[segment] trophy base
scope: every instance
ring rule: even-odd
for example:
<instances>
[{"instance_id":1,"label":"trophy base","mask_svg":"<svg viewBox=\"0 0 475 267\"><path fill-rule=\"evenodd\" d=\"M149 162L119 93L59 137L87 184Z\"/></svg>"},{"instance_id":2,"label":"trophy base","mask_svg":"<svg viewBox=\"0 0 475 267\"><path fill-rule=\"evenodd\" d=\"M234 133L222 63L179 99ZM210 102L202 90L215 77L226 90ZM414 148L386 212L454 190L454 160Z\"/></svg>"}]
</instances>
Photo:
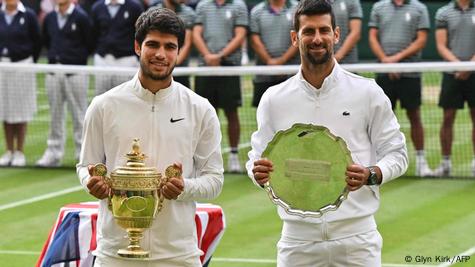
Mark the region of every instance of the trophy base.
<instances>
[{"instance_id":1,"label":"trophy base","mask_svg":"<svg viewBox=\"0 0 475 267\"><path fill-rule=\"evenodd\" d=\"M149 253L150 252L139 249L141 250L133 250L125 249L122 249L118 250L117 254L122 257L127 258L140 259L144 259L149 257Z\"/></svg>"}]
</instances>

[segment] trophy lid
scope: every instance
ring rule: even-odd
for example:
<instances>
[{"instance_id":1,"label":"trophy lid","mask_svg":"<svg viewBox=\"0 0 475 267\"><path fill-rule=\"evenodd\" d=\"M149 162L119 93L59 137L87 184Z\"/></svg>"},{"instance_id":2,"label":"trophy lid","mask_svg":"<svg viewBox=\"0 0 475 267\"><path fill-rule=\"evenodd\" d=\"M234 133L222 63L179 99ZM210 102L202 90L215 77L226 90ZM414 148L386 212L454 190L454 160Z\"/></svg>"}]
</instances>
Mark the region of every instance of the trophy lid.
<instances>
[{"instance_id":1,"label":"trophy lid","mask_svg":"<svg viewBox=\"0 0 475 267\"><path fill-rule=\"evenodd\" d=\"M127 162L125 166L121 166L114 170L111 174L111 178L145 178L143 177L150 178L158 178L161 176L155 167L146 167L144 161L146 157L141 151L140 146L139 139L135 138L132 145L132 151L126 154Z\"/></svg>"}]
</instances>

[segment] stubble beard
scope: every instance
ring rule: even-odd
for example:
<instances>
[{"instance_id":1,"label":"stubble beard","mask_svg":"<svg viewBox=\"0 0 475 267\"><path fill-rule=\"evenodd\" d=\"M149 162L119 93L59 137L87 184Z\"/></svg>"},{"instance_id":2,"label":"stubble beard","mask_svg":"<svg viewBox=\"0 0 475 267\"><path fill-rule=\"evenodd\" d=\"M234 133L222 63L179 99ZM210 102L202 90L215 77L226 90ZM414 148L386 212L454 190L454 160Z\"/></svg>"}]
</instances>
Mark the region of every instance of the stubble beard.
<instances>
[{"instance_id":1,"label":"stubble beard","mask_svg":"<svg viewBox=\"0 0 475 267\"><path fill-rule=\"evenodd\" d=\"M315 66L321 65L325 64L329 62L331 58L331 53L327 50L325 54L320 57L316 57L313 55L308 51L306 53L306 58L308 59L309 63Z\"/></svg>"},{"instance_id":2,"label":"stubble beard","mask_svg":"<svg viewBox=\"0 0 475 267\"><path fill-rule=\"evenodd\" d=\"M326 45L322 45L326 52L322 56L318 57L314 55L310 52L311 49L315 47L316 46L311 44L306 46L305 53L304 52L305 57L309 63L315 67L321 65L323 65L329 62L332 57L333 53Z\"/></svg>"},{"instance_id":3,"label":"stubble beard","mask_svg":"<svg viewBox=\"0 0 475 267\"><path fill-rule=\"evenodd\" d=\"M141 60L140 63L141 69L144 76L146 76L146 77L156 81L161 81L169 79L172 73L175 66L174 65L164 74L154 74L148 67L146 63Z\"/></svg>"}]
</instances>

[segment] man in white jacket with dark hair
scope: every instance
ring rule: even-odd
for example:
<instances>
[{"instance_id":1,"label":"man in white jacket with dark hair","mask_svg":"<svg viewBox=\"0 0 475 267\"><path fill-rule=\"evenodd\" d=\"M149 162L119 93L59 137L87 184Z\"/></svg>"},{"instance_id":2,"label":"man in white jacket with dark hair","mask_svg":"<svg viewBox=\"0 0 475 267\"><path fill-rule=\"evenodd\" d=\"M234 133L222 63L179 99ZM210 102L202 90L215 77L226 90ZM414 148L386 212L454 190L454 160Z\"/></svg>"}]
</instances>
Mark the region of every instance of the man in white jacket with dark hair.
<instances>
[{"instance_id":1,"label":"man in white jacket with dark hair","mask_svg":"<svg viewBox=\"0 0 475 267\"><path fill-rule=\"evenodd\" d=\"M387 97L374 80L361 77L343 70L334 59L334 46L339 40L339 30L336 26L331 4L323 0L304 0L299 3L294 18L294 29L291 33L293 45L299 47L301 58L301 67L298 73L284 82L268 89L261 100L257 112L258 129L252 136L251 141L252 149L249 153L249 160L246 165L249 175L256 185L262 186L272 178L273 164L270 160L261 158L261 154L278 131L287 129L296 123L320 125L327 127L334 135L339 136L345 140L355 163L348 166L345 172L347 187L350 191L348 197L336 211L328 212L319 218L304 218L286 213L283 208L278 207L278 212L283 222L282 236L278 244L277 267L330 266L346 267L351 266L372 267L381 266L382 239L377 229L374 215L379 206L379 186L401 175L406 171L408 162L405 140Z\"/></svg>"},{"instance_id":2,"label":"man in white jacket with dark hair","mask_svg":"<svg viewBox=\"0 0 475 267\"><path fill-rule=\"evenodd\" d=\"M142 266L191 267L201 267L200 257L202 253L197 246L197 234L194 220L196 205L195 201L199 199L212 199L218 196L221 191L223 183L223 165L220 147L221 137L219 121L215 110L208 101L182 85L173 81L171 74L176 64L179 51L184 42L185 26L172 10L160 8L152 8L142 14L136 22L135 50L140 59L140 69L133 79L114 88L99 96L95 97L87 111L84 127L84 139L77 171L81 183L90 194L101 200L97 225L97 245L95 267L138 267ZM154 220L151 228L145 231L141 244L144 249L150 251L150 260L126 260L117 256L117 250L127 246L126 232L114 220L106 199L110 189L105 183L102 177L90 175L91 165L100 162L105 164L110 172L126 163L125 154L129 152L134 138L140 138L142 151L146 154L145 166L155 167L163 174L166 167L175 163L182 168L183 177L171 177L163 187L161 192L165 198L163 207Z\"/></svg>"}]
</instances>

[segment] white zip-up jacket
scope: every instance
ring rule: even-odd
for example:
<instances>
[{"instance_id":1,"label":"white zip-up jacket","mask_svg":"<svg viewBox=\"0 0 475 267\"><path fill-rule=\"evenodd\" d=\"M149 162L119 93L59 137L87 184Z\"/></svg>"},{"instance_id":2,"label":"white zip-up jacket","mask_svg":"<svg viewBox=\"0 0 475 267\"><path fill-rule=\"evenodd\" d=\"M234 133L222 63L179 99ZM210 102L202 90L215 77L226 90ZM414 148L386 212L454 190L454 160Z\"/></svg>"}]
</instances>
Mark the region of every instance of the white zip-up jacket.
<instances>
[{"instance_id":1,"label":"white zip-up jacket","mask_svg":"<svg viewBox=\"0 0 475 267\"><path fill-rule=\"evenodd\" d=\"M332 72L324 81L321 88L317 89L304 79L300 70L297 74L286 81L268 89L262 98L257 111L257 119L258 129L253 134L251 140L252 149L249 153L249 160L246 165L249 175L256 185L252 171L254 161L260 159L263 151L278 131L287 129L296 123L311 124L325 126L335 135L344 139L350 151L354 162L363 166L369 166L376 165L382 170L383 184L401 175L406 171L408 162L407 152L404 135L400 131L400 127L391 108L391 104L381 88L374 81L343 70L336 62ZM359 189L349 193L348 199L344 201L336 211L326 213L320 218L304 218L287 214L282 207L278 207L278 213L284 222L283 235L302 240L332 240L370 231L377 228L373 216L379 206L379 186L364 186Z\"/></svg>"},{"instance_id":2,"label":"white zip-up jacket","mask_svg":"<svg viewBox=\"0 0 475 267\"><path fill-rule=\"evenodd\" d=\"M215 110L206 99L199 96L179 83L172 82L170 87L160 90L155 94L143 88L136 74L133 79L114 88L105 93L94 98L86 113L82 148L77 170L81 184L87 189L86 185L90 177L87 168L88 164L105 163L109 174L115 169L126 164L126 153L131 151L133 138L139 138L142 152L146 154L145 164L149 167L155 167L163 176L166 167L176 162L183 164L184 192L175 200L165 200L162 210L158 213L150 229L145 231L141 244L143 248L150 251L151 259L186 258L202 254L198 248L195 223L195 199L212 199L218 196L221 191L223 183L223 165L220 146L221 138L220 125ZM117 257L117 250L127 246L126 232L116 224L107 206L107 200L101 200L97 225L97 254Z\"/></svg>"}]
</instances>

